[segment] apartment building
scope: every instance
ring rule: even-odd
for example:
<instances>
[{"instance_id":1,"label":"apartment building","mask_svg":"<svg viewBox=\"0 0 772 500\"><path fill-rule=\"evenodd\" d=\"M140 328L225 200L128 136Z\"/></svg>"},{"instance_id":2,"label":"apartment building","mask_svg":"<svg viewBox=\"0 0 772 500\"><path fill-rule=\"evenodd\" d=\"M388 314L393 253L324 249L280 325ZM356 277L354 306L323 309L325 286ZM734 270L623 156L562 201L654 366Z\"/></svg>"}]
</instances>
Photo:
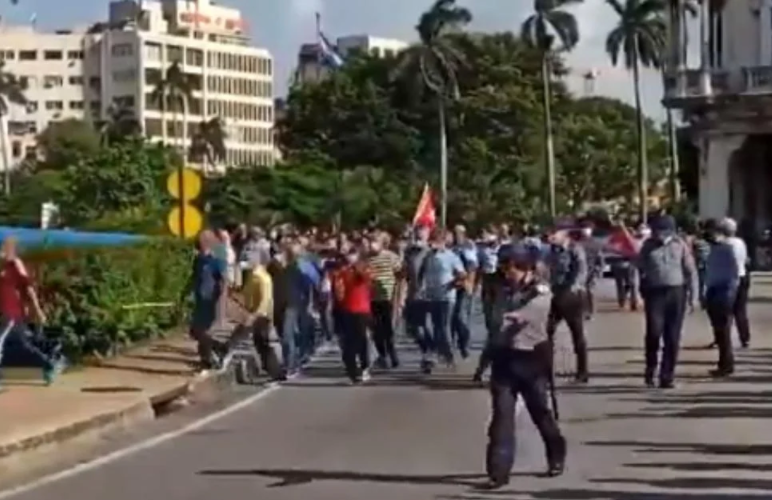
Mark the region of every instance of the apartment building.
<instances>
[{"instance_id":1,"label":"apartment building","mask_svg":"<svg viewBox=\"0 0 772 500\"><path fill-rule=\"evenodd\" d=\"M14 52L16 63L5 68L21 77L34 77L45 85L37 91L31 87L26 96L31 102L40 101L35 112L32 107L22 110L15 106L9 117L10 142L26 150L34 144L34 135L52 121L75 117L97 120L108 119L112 107L130 108L148 137L188 151L201 122L218 117L225 123L227 158L218 161L217 170L227 165L273 165L276 156L273 138L274 112L273 87L273 59L267 50L250 46L245 23L238 10L214 4L211 0L163 0L138 4L131 0L121 0L110 3L108 21L94 26L88 31L41 34L27 28L24 43L0 31L0 45L6 58ZM164 79L167 69L177 61L191 82L192 94L185 106L173 103L165 106L153 95L158 83ZM56 51L61 52L61 63L49 64ZM69 60L71 50L74 58L76 50L81 59ZM57 87L45 87L47 83L62 84ZM14 134L15 127L25 134ZM26 51L26 59L21 60L22 51ZM24 128L17 124L23 118Z\"/></svg>"},{"instance_id":2,"label":"apartment building","mask_svg":"<svg viewBox=\"0 0 772 500\"><path fill-rule=\"evenodd\" d=\"M340 37L336 40L336 50L344 59L356 52L372 54L377 57L394 57L401 51L409 47L409 43L400 40L374 37L367 35L352 35ZM296 74L297 83L307 83L323 80L331 70L323 64L319 44L302 44L298 56L298 64Z\"/></svg>"}]
</instances>

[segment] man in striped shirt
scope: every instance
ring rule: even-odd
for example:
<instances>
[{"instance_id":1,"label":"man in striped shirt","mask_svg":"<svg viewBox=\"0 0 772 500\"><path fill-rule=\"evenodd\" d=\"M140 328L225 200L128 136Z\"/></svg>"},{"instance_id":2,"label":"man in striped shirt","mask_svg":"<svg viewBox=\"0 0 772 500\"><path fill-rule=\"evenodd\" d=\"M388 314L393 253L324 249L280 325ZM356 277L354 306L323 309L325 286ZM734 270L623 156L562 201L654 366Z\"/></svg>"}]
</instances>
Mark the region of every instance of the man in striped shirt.
<instances>
[{"instance_id":1,"label":"man in striped shirt","mask_svg":"<svg viewBox=\"0 0 772 500\"><path fill-rule=\"evenodd\" d=\"M376 234L370 242L370 252L367 263L372 277L372 302L371 306L373 339L378 355L375 365L380 368L387 368L389 360L392 368L397 368L399 362L394 343L394 319L396 291L401 264L400 258L394 252L384 247L384 234Z\"/></svg>"}]
</instances>

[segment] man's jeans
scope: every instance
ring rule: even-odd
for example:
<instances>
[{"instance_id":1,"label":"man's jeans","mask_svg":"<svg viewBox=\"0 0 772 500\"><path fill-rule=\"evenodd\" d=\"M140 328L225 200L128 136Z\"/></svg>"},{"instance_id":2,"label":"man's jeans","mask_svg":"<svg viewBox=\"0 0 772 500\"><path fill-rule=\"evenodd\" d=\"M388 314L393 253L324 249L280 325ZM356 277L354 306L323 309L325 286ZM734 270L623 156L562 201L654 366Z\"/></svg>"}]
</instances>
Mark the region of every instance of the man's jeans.
<instances>
[{"instance_id":1,"label":"man's jeans","mask_svg":"<svg viewBox=\"0 0 772 500\"><path fill-rule=\"evenodd\" d=\"M303 361L307 359L312 353L314 346L314 340L313 321L308 311L307 307L302 307L288 306L284 312L281 324L282 324L281 340L282 344L282 351L285 369L289 373L297 371L300 367Z\"/></svg>"},{"instance_id":2,"label":"man's jeans","mask_svg":"<svg viewBox=\"0 0 772 500\"><path fill-rule=\"evenodd\" d=\"M440 357L445 361L449 363L453 363L453 354L450 345L449 336L452 312L454 307L454 301L446 300L441 301L427 301L428 315L431 321L431 337L427 333L425 342L426 350L422 349L425 355L431 354L435 354Z\"/></svg>"},{"instance_id":3,"label":"man's jeans","mask_svg":"<svg viewBox=\"0 0 772 500\"><path fill-rule=\"evenodd\" d=\"M427 329L428 302L421 300L407 300L404 307L403 312L406 333L418 346L423 354L427 353L426 340L428 338Z\"/></svg>"},{"instance_id":4,"label":"man's jeans","mask_svg":"<svg viewBox=\"0 0 772 500\"><path fill-rule=\"evenodd\" d=\"M0 321L0 366L2 366L4 347L8 339L12 337L20 343L22 347L40 359L43 363L45 368L51 368L54 362L33 343L27 325L13 320L2 318Z\"/></svg>"},{"instance_id":5,"label":"man's jeans","mask_svg":"<svg viewBox=\"0 0 772 500\"><path fill-rule=\"evenodd\" d=\"M471 334L470 325L473 295L472 295L464 289L458 289L457 296L452 310L451 327L451 331L458 348L463 357L467 357L470 338Z\"/></svg>"}]
</instances>

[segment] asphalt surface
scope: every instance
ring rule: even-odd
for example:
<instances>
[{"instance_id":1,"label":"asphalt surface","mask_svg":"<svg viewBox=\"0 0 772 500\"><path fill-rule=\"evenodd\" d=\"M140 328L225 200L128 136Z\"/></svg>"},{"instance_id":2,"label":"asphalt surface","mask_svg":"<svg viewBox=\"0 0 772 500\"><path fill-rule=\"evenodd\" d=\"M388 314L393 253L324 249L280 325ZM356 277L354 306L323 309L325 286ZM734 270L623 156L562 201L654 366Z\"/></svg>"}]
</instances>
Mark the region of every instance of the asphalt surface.
<instances>
[{"instance_id":1,"label":"asphalt surface","mask_svg":"<svg viewBox=\"0 0 772 500\"><path fill-rule=\"evenodd\" d=\"M461 363L456 372L442 371L427 378L418 375L418 353L408 344L402 344L404 366L394 373L376 375L368 385L353 387L346 384L335 352L316 361L303 376L240 411L186 435L78 475L13 497L17 500L77 499L82 500L189 500L221 498L372 500L485 499L508 498L567 500L679 500L689 498L708 500L772 498L772 447L768 430L770 373L763 370L772 352L762 341L756 350L739 356L744 365L735 382L715 383L704 376L716 353L685 349L679 388L667 393L642 389L641 317L635 314L618 312L601 302L601 311L590 325L591 358L593 379L588 387L561 384L560 404L570 448L567 475L552 480L539 477L545 466L541 443L525 412L517 416L520 432L516 469L511 486L499 492L480 492L475 487L481 482L489 405L486 391L469 382L476 360ZM688 341L695 346L708 338L703 320L695 315L687 326ZM561 341L559 362L570 371L570 349ZM601 295L610 296L607 283Z\"/></svg>"}]
</instances>

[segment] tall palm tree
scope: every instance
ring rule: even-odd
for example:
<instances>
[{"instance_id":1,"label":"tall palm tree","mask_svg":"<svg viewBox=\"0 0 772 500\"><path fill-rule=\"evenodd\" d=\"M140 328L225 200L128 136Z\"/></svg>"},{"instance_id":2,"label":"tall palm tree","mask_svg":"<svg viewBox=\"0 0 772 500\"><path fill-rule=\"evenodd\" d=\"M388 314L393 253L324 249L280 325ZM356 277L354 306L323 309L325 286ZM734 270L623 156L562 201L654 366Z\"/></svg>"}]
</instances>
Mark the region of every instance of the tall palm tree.
<instances>
[{"instance_id":1,"label":"tall palm tree","mask_svg":"<svg viewBox=\"0 0 772 500\"><path fill-rule=\"evenodd\" d=\"M545 162L547 167L548 181L548 194L550 215L553 219L556 215L555 170L555 163L551 111L551 86L553 50L572 50L578 43L580 34L577 19L565 8L571 5L581 3L583 0L533 0L533 14L524 21L521 27L521 38L540 50L542 54L542 74L545 146Z\"/></svg>"},{"instance_id":2,"label":"tall palm tree","mask_svg":"<svg viewBox=\"0 0 772 500\"><path fill-rule=\"evenodd\" d=\"M214 166L217 162L225 159L227 154L227 150L225 142L227 135L225 131L223 122L220 117L215 117L208 120L202 121L199 125L197 132L192 136L190 154L191 158L203 164L205 174L208 166Z\"/></svg>"},{"instance_id":3,"label":"tall palm tree","mask_svg":"<svg viewBox=\"0 0 772 500\"><path fill-rule=\"evenodd\" d=\"M662 13L666 7L665 0L606 0L618 17L618 23L608 34L605 47L613 65L617 65L622 54L625 67L632 72L637 116L638 152L638 195L640 199L640 218L643 223L647 217L648 173L647 152L647 145L644 116L642 107L640 87L640 67L660 68L667 30Z\"/></svg>"},{"instance_id":4,"label":"tall palm tree","mask_svg":"<svg viewBox=\"0 0 772 500\"><path fill-rule=\"evenodd\" d=\"M151 98L158 103L164 118L167 112L171 111L174 128L174 136L184 156L184 146L186 138L182 136L182 122L179 120L181 111L184 118L187 113L188 103L192 96L193 86L192 79L189 74L184 73L179 61L175 61L168 67L164 76L151 93Z\"/></svg>"},{"instance_id":5,"label":"tall palm tree","mask_svg":"<svg viewBox=\"0 0 772 500\"><path fill-rule=\"evenodd\" d=\"M15 74L5 71L5 63L0 60L0 151L2 152L3 172L3 183L4 191L6 195L10 194L11 187L10 166L9 152L7 147L9 138L8 121L8 115L10 104L27 105L28 101L24 93L26 89L26 83L18 78Z\"/></svg>"},{"instance_id":6,"label":"tall palm tree","mask_svg":"<svg viewBox=\"0 0 772 500\"><path fill-rule=\"evenodd\" d=\"M422 14L416 27L419 37L419 43L401 53L395 73L404 75L408 74L420 78L421 85L435 95L438 109L440 157L441 225L445 228L447 221L447 181L448 159L446 123L446 110L448 101L458 99L460 94L457 78L457 71L464 62L464 55L447 35L464 27L472 20L472 14L468 9L458 6L455 0L436 0L430 9Z\"/></svg>"},{"instance_id":7,"label":"tall palm tree","mask_svg":"<svg viewBox=\"0 0 772 500\"><path fill-rule=\"evenodd\" d=\"M184 121L187 113L187 104L192 96L193 84L190 75L184 74L179 61L175 61L167 69L165 75L152 92L151 99L159 103L162 115L163 132L166 136L165 120L167 111L171 110L174 127L174 135L183 159L187 157L185 145L186 141L183 124L178 120L181 110ZM178 189L180 196L180 200L184 200L184 187L183 178L184 162L179 162L178 171ZM181 237L184 237L185 217L185 203L181 201L179 213L179 225Z\"/></svg>"}]
</instances>

